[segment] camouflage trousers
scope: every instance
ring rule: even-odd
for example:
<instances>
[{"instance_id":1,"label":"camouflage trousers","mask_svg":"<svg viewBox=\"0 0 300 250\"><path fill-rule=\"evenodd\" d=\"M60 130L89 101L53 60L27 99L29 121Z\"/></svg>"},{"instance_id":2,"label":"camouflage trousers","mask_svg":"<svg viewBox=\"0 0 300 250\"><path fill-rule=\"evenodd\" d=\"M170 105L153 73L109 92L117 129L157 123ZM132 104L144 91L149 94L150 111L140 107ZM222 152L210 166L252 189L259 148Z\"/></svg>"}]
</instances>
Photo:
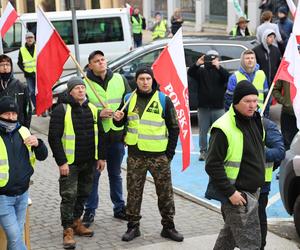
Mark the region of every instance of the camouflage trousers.
<instances>
[{"instance_id":1,"label":"camouflage trousers","mask_svg":"<svg viewBox=\"0 0 300 250\"><path fill-rule=\"evenodd\" d=\"M95 160L82 164L69 166L69 176L60 176L59 181L59 190L61 198L60 210L61 214L61 224L65 229L72 226L74 220L81 217L82 213L83 213L84 205L92 189L93 179L95 168Z\"/></svg>"},{"instance_id":2,"label":"camouflage trousers","mask_svg":"<svg viewBox=\"0 0 300 250\"><path fill-rule=\"evenodd\" d=\"M247 196L247 204L242 206L232 205L230 201L221 205L221 209L225 223L224 227L221 230L218 237L213 250L232 250L236 247L242 250L256 250L260 249L261 245L261 235L259 218L258 213L258 195L244 192Z\"/></svg>"},{"instance_id":3,"label":"camouflage trousers","mask_svg":"<svg viewBox=\"0 0 300 250\"><path fill-rule=\"evenodd\" d=\"M127 159L127 192L128 190L126 211L128 218L128 227L132 227L138 224L141 217L140 213L143 194L144 184L145 184L147 171L149 171L153 177L157 195L158 197L158 207L162 218L161 222L164 227L171 228L175 227L173 221L175 213L175 209L171 176L170 162L164 154L160 156L151 157L147 156L129 156Z\"/></svg>"}]
</instances>

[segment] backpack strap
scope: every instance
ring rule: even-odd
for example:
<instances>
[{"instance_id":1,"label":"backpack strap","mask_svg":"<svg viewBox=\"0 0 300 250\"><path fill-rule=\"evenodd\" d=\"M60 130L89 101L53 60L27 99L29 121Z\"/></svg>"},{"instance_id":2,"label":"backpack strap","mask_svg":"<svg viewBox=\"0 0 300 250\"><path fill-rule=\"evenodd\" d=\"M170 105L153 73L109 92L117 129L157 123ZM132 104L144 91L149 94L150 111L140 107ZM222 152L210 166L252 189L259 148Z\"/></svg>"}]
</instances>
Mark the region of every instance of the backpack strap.
<instances>
[{"instance_id":1,"label":"backpack strap","mask_svg":"<svg viewBox=\"0 0 300 250\"><path fill-rule=\"evenodd\" d=\"M165 116L165 112L166 100L166 95L160 91L159 92L159 99L163 109L163 116Z\"/></svg>"}]
</instances>

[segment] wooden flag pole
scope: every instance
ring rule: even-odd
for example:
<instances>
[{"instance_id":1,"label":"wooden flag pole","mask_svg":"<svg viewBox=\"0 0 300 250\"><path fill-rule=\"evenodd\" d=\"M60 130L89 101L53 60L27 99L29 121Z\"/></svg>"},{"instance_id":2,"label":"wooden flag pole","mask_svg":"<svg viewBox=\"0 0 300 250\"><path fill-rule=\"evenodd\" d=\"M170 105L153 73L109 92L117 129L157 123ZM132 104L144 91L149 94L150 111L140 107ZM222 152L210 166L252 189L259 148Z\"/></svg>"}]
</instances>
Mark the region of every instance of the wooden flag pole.
<instances>
[{"instance_id":1,"label":"wooden flag pole","mask_svg":"<svg viewBox=\"0 0 300 250\"><path fill-rule=\"evenodd\" d=\"M269 91L264 103L262 108L261 111L261 115L262 117L265 110L271 95L275 84L275 82L272 82L271 86L270 87Z\"/></svg>"},{"instance_id":2,"label":"wooden flag pole","mask_svg":"<svg viewBox=\"0 0 300 250\"><path fill-rule=\"evenodd\" d=\"M103 102L103 101L100 96L97 92L93 85L87 77L85 73L81 67L72 53L70 51L70 54L69 54L71 58L74 62L77 67L83 76L86 81L93 92L101 105L105 108L108 108L107 104Z\"/></svg>"},{"instance_id":3,"label":"wooden flag pole","mask_svg":"<svg viewBox=\"0 0 300 250\"><path fill-rule=\"evenodd\" d=\"M131 94L127 101L126 101L120 111L123 112L124 110L128 105L131 99L136 92L137 90L136 88Z\"/></svg>"}]
</instances>

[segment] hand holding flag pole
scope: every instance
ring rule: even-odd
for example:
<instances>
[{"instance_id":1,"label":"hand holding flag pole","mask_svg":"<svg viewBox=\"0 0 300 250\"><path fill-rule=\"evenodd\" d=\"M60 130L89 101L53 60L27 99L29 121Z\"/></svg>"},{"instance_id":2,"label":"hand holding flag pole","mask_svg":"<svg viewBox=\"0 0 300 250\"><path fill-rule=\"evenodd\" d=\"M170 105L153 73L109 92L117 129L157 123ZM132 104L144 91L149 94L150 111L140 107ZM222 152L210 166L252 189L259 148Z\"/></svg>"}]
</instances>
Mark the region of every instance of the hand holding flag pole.
<instances>
[{"instance_id":1,"label":"hand holding flag pole","mask_svg":"<svg viewBox=\"0 0 300 250\"><path fill-rule=\"evenodd\" d=\"M97 92L93 85L87 77L85 73L81 67L72 53L70 51L70 54L69 54L71 58L81 73L84 78L95 95L99 102L104 108L108 108L107 104L103 102L103 101L100 96Z\"/></svg>"}]
</instances>

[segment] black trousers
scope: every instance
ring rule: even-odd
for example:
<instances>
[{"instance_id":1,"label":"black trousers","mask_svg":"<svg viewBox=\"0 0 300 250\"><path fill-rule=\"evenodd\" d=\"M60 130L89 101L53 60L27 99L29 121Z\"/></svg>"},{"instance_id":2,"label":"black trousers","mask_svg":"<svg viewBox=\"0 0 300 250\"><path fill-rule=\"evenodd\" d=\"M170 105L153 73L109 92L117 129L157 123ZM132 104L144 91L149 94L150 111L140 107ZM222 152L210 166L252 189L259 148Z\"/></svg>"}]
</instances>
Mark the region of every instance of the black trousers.
<instances>
[{"instance_id":1,"label":"black trousers","mask_svg":"<svg viewBox=\"0 0 300 250\"><path fill-rule=\"evenodd\" d=\"M270 193L261 193L258 201L259 205L258 210L260 223L261 233L261 250L263 250L266 244L267 228L267 220L266 209L268 202L268 194Z\"/></svg>"},{"instance_id":2,"label":"black trousers","mask_svg":"<svg viewBox=\"0 0 300 250\"><path fill-rule=\"evenodd\" d=\"M290 149L290 145L295 135L298 131L297 125L296 123L296 119L295 115L291 115L284 112L281 112L281 121L280 119L281 126L281 130L284 140L284 142L286 150L288 150Z\"/></svg>"}]
</instances>

